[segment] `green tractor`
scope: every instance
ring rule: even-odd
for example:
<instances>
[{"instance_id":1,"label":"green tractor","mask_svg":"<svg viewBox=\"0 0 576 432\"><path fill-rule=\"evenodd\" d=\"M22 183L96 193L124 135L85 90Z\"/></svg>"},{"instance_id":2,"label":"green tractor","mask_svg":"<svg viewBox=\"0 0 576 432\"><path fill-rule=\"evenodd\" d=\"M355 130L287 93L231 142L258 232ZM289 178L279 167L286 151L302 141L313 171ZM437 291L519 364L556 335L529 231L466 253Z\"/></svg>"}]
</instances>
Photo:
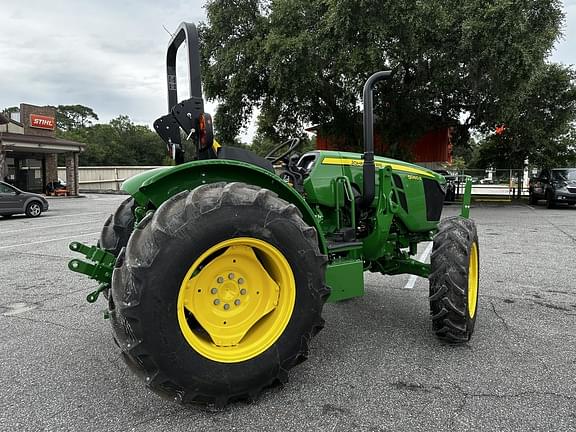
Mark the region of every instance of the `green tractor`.
<instances>
[{"instance_id":1,"label":"green tractor","mask_svg":"<svg viewBox=\"0 0 576 432\"><path fill-rule=\"evenodd\" d=\"M367 271L390 275L410 274L429 278L432 329L439 338L453 344L470 340L476 320L479 276L479 255L477 231L469 216L471 181L467 182L460 216L441 220L446 179L426 168L373 155L373 88L376 83L390 76L390 72L378 72L368 79L364 88L364 154L314 150L294 158L296 140L284 144L266 159L239 148L221 146L213 140L211 117L205 113L201 89L198 35L194 25L183 22L169 43L167 59L169 113L153 124L177 163L129 178L122 187L130 196L105 223L98 246L90 247L74 241L69 248L86 256L87 261L71 260L69 268L97 280L101 286L87 297L93 303L101 292L106 296L114 337L128 366L141 376L151 390L182 403L202 403L222 405L235 400L255 398L264 388L287 381L289 370L307 358L310 340L323 326L323 304L363 296L363 274ZM176 53L184 41L188 51L191 98L178 103L176 81ZM181 129L197 147L197 160L184 163ZM433 242L430 265L414 259L419 242ZM271 162L283 158L289 162L285 170L277 175Z\"/></svg>"}]
</instances>

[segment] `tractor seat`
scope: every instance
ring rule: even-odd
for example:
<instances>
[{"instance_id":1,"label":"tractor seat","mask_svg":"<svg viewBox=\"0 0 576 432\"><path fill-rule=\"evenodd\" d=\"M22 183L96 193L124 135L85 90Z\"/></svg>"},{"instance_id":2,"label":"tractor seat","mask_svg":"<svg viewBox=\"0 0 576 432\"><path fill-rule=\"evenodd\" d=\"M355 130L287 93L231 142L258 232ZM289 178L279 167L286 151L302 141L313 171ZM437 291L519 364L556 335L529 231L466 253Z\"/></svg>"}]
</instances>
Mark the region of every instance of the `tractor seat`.
<instances>
[{"instance_id":1,"label":"tractor seat","mask_svg":"<svg viewBox=\"0 0 576 432\"><path fill-rule=\"evenodd\" d=\"M270 161L258 155L253 152L240 148L236 147L225 147L223 146L218 149L217 158L225 160L232 160L244 162L252 164L264 169L272 173L275 173L274 167Z\"/></svg>"}]
</instances>

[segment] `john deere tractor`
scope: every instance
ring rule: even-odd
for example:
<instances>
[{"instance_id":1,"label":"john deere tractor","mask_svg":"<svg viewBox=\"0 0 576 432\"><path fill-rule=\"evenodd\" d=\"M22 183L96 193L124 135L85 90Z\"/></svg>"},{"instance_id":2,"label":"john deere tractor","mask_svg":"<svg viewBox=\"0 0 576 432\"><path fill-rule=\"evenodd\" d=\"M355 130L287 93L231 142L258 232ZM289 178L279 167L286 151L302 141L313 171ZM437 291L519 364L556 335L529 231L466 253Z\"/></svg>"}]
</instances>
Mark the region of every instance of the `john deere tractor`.
<instances>
[{"instance_id":1,"label":"john deere tractor","mask_svg":"<svg viewBox=\"0 0 576 432\"><path fill-rule=\"evenodd\" d=\"M307 358L310 340L323 326L323 304L363 296L363 274L367 271L390 275L411 274L429 279L432 332L448 343L468 342L473 332L476 318L479 276L479 248L475 224L468 218L471 182L467 182L460 216L440 220L447 183L442 176L420 166L373 155L373 90L376 83L389 77L391 72L377 72L368 79L364 88L364 154L316 150L294 157L295 141L290 141L266 158L239 148L220 146L213 138L211 115L205 113L201 87L198 35L194 24L182 23L171 40L167 51L168 113L153 124L165 142L177 165L152 170L128 179L122 187L130 196L106 222L97 247L73 242L69 248L86 256L87 261L71 260L70 269L87 275L101 284L87 299L93 303L101 292L106 296L113 333L124 359L152 390L183 403L204 403L222 405L234 400L254 398L262 389L287 380L289 370ZM177 101L176 53L184 41L188 50L190 99ZM430 264L415 260L418 243L433 242ZM184 163L182 136L192 141L197 148L195 160ZM283 172L275 173L272 161L282 158L289 162Z\"/></svg>"}]
</instances>

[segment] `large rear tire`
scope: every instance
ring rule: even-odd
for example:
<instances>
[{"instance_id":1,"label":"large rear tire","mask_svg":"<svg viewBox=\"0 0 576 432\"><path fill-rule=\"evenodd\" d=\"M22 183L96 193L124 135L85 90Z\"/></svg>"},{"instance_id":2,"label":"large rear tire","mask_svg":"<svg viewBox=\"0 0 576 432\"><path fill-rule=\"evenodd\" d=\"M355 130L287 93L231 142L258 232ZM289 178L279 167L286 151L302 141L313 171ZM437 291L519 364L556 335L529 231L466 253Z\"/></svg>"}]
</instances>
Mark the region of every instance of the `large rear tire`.
<instances>
[{"instance_id":1,"label":"large rear tire","mask_svg":"<svg viewBox=\"0 0 576 432\"><path fill-rule=\"evenodd\" d=\"M431 257L430 292L430 304L433 330L439 339L452 343L461 343L470 340L473 333L477 316L479 273L479 252L477 232L473 221L459 217L451 217L441 221L438 234L434 238Z\"/></svg>"},{"instance_id":2,"label":"large rear tire","mask_svg":"<svg viewBox=\"0 0 576 432\"><path fill-rule=\"evenodd\" d=\"M116 340L121 348L127 364L139 374L153 391L182 403L210 403L221 406L230 401L255 397L264 387L288 381L287 371L308 357L308 342L323 327L322 308L329 292L324 282L327 259L319 251L316 230L304 223L297 208L279 198L269 190L240 183L220 183L201 186L191 192L185 191L169 199L152 215L147 216L133 233L124 254L119 257L113 277L111 319Z\"/></svg>"}]
</instances>

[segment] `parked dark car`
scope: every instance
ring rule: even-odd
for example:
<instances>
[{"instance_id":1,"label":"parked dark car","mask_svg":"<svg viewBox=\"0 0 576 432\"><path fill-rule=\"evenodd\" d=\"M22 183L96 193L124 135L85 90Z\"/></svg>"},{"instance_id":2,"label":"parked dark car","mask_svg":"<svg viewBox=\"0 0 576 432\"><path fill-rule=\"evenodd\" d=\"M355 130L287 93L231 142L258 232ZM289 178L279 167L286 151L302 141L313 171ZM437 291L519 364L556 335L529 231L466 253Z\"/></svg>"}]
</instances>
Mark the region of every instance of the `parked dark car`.
<instances>
[{"instance_id":1,"label":"parked dark car","mask_svg":"<svg viewBox=\"0 0 576 432\"><path fill-rule=\"evenodd\" d=\"M548 208L553 208L559 203L566 203L572 205L576 204L576 168L555 168L553 169L544 169L538 176L531 179L529 185L529 199L531 204L537 204L539 199L545 199Z\"/></svg>"},{"instance_id":2,"label":"parked dark car","mask_svg":"<svg viewBox=\"0 0 576 432\"><path fill-rule=\"evenodd\" d=\"M22 191L16 187L0 181L0 216L7 217L17 214L25 214L29 217L37 217L41 215L41 213L47 211L49 206L47 201L42 195Z\"/></svg>"}]
</instances>

